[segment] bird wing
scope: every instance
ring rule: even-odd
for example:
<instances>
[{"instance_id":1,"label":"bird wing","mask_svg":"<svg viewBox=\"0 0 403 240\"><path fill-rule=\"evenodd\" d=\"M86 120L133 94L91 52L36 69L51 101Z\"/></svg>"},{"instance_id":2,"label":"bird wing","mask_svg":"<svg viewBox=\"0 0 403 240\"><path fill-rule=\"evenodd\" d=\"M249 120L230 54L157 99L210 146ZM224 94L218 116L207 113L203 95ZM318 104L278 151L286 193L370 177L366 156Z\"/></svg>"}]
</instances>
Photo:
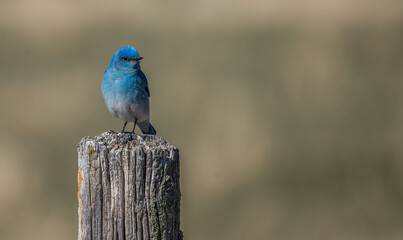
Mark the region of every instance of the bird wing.
<instances>
[{"instance_id":1,"label":"bird wing","mask_svg":"<svg viewBox=\"0 0 403 240\"><path fill-rule=\"evenodd\" d=\"M145 82L145 90L147 93L148 97L150 97L150 93L148 85L148 82L146 77L144 73L140 70L139 71L139 76L141 79L142 80Z\"/></svg>"}]
</instances>

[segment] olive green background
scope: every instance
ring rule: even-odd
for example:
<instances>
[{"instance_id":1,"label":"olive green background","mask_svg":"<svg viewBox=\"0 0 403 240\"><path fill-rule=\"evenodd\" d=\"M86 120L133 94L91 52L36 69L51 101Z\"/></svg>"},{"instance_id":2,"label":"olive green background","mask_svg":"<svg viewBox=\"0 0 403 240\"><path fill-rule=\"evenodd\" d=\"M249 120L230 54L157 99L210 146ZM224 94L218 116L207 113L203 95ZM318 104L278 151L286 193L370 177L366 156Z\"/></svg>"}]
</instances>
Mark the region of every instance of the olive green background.
<instances>
[{"instance_id":1,"label":"olive green background","mask_svg":"<svg viewBox=\"0 0 403 240\"><path fill-rule=\"evenodd\" d=\"M0 239L52 239L69 240L77 238L77 160L76 145L84 135L94 136L109 129L120 131L123 122L109 114L101 95L100 86L104 70L116 49L125 45L134 45L144 58L142 67L148 78L151 92L151 120L158 133L181 150L181 227L186 239L352 239L403 239L403 233L403 80L403 3L399 1L321 1L317 0L297 1L212 1L74 1L0 1Z\"/></svg>"}]
</instances>

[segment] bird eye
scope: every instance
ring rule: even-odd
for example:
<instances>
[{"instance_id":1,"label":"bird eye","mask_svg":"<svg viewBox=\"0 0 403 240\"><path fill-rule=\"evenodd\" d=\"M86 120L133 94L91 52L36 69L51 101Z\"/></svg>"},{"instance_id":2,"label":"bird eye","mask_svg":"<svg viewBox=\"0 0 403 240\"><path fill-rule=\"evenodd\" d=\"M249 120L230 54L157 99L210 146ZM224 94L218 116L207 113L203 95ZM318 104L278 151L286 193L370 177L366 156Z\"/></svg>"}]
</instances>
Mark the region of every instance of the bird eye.
<instances>
[{"instance_id":1,"label":"bird eye","mask_svg":"<svg viewBox=\"0 0 403 240\"><path fill-rule=\"evenodd\" d=\"M127 57L123 57L122 60L127 61L128 61L128 58Z\"/></svg>"}]
</instances>

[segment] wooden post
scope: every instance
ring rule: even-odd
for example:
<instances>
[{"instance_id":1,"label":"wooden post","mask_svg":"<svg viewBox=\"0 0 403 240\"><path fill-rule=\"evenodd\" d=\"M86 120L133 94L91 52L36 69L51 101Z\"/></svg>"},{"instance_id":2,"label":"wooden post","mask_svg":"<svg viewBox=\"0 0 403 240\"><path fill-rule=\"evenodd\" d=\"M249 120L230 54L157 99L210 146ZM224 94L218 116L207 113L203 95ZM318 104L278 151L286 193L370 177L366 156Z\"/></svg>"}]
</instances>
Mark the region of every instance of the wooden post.
<instances>
[{"instance_id":1,"label":"wooden post","mask_svg":"<svg viewBox=\"0 0 403 240\"><path fill-rule=\"evenodd\" d=\"M79 217L78 240L115 240L170 239L175 240L184 238L179 228L180 224L180 199L179 174L179 152L177 148L171 145L161 137L149 135L140 135L125 133L116 133L111 130L93 138L87 137L83 138L77 146L78 154L78 200L79 204L78 211Z\"/></svg>"}]
</instances>

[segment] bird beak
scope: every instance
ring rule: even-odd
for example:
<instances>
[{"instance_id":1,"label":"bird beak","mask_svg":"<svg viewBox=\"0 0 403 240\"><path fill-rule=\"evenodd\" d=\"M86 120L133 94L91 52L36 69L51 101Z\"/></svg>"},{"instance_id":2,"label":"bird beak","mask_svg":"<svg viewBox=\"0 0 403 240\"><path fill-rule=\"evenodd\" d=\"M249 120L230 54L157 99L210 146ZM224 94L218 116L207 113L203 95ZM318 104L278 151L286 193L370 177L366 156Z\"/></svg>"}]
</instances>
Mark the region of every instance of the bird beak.
<instances>
[{"instance_id":1,"label":"bird beak","mask_svg":"<svg viewBox=\"0 0 403 240\"><path fill-rule=\"evenodd\" d=\"M138 61L144 58L139 56L132 59L136 60L134 61Z\"/></svg>"}]
</instances>

